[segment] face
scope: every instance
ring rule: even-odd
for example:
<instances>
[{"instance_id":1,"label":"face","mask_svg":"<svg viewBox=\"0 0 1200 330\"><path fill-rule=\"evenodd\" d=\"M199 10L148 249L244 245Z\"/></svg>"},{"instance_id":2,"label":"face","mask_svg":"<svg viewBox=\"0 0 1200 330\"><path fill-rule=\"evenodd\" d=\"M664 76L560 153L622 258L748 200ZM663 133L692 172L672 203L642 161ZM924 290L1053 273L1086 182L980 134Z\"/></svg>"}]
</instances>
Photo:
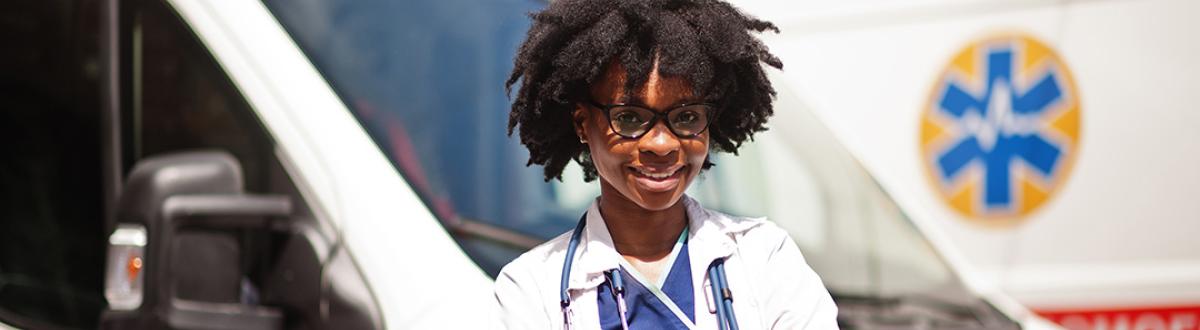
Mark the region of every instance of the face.
<instances>
[{"instance_id":1,"label":"face","mask_svg":"<svg viewBox=\"0 0 1200 330\"><path fill-rule=\"evenodd\" d=\"M707 130L693 137L683 138L676 136L661 119L643 135L635 139L625 138L613 131L603 111L585 102L578 105L574 115L575 128L580 137L586 142L601 179L602 198L622 198L647 210L657 211L666 209L676 204L688 186L700 171L708 153L709 134ZM630 95L624 94L625 69L619 62L613 61L607 67L599 80L592 85L590 92L594 102L601 104L632 104L663 112L682 104L701 101L694 94L689 82L681 77L661 76L655 64L644 86Z\"/></svg>"}]
</instances>

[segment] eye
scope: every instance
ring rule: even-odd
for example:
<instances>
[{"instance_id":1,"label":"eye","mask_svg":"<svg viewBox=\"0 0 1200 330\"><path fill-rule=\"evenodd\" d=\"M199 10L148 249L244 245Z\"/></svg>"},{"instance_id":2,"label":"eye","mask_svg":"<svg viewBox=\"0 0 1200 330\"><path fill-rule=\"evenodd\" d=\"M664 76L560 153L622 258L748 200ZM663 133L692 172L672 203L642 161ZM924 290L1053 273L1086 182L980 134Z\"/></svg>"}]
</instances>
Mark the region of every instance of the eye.
<instances>
[{"instance_id":1,"label":"eye","mask_svg":"<svg viewBox=\"0 0 1200 330\"><path fill-rule=\"evenodd\" d=\"M694 123L699 119L699 115L694 111L684 111L676 116L673 122L676 124L690 124Z\"/></svg>"},{"instance_id":2,"label":"eye","mask_svg":"<svg viewBox=\"0 0 1200 330\"><path fill-rule=\"evenodd\" d=\"M620 111L613 114L613 120L619 123L626 124L641 124L644 120L636 112L632 111Z\"/></svg>"}]
</instances>

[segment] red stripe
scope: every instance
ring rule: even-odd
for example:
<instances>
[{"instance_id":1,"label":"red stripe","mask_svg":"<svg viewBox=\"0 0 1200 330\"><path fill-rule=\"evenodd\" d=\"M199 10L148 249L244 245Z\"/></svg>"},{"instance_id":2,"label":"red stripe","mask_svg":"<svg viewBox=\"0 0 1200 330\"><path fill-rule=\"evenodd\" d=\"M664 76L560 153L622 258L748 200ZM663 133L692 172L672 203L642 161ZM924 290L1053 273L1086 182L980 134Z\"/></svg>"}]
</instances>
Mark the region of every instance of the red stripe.
<instances>
[{"instance_id":1,"label":"red stripe","mask_svg":"<svg viewBox=\"0 0 1200 330\"><path fill-rule=\"evenodd\" d=\"M1200 330L1200 304L1189 306L1158 306L1110 309L1086 309L1038 310L1036 313L1071 330Z\"/></svg>"}]
</instances>

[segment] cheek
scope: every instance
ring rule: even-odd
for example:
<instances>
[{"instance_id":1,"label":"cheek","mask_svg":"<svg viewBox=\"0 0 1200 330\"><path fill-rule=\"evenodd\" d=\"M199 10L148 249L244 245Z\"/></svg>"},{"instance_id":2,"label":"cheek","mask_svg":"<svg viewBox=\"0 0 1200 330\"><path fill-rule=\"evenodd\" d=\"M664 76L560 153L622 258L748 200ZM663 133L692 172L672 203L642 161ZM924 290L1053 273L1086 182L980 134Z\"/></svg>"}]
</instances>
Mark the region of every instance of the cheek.
<instances>
[{"instance_id":1,"label":"cheek","mask_svg":"<svg viewBox=\"0 0 1200 330\"><path fill-rule=\"evenodd\" d=\"M629 143L625 143L622 141L611 132L606 122L602 120L590 120L586 129L589 136L588 147L594 164L602 175L618 174L613 171L619 170L623 164L627 162L628 156Z\"/></svg>"},{"instance_id":2,"label":"cheek","mask_svg":"<svg viewBox=\"0 0 1200 330\"><path fill-rule=\"evenodd\" d=\"M709 139L706 133L702 138L689 141L682 146L685 150L687 157L686 163L697 168L697 174L699 168L701 168L705 160L707 159L709 151Z\"/></svg>"}]
</instances>

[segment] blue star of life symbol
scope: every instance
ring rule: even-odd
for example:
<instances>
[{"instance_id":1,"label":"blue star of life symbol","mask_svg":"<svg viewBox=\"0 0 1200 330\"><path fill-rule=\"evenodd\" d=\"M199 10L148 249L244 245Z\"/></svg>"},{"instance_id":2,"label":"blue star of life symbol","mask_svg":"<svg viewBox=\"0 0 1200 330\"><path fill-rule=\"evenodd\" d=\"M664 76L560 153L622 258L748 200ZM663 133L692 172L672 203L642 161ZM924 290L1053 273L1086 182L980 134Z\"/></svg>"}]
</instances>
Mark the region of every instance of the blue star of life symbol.
<instances>
[{"instance_id":1,"label":"blue star of life symbol","mask_svg":"<svg viewBox=\"0 0 1200 330\"><path fill-rule=\"evenodd\" d=\"M937 155L936 163L943 182L949 182L974 162L980 162L983 174L984 202L987 209L1012 207L1014 184L1012 174L1017 161L1022 161L1044 177L1052 177L1056 165L1062 156L1062 150L1043 135L1040 117L1046 114L1063 96L1054 70L1048 70L1028 88L1020 91L1013 85L1013 52L1010 47L989 50L986 60L986 84L982 95L975 95L951 79L938 103L940 112L955 120L964 133L948 149Z\"/></svg>"}]
</instances>

